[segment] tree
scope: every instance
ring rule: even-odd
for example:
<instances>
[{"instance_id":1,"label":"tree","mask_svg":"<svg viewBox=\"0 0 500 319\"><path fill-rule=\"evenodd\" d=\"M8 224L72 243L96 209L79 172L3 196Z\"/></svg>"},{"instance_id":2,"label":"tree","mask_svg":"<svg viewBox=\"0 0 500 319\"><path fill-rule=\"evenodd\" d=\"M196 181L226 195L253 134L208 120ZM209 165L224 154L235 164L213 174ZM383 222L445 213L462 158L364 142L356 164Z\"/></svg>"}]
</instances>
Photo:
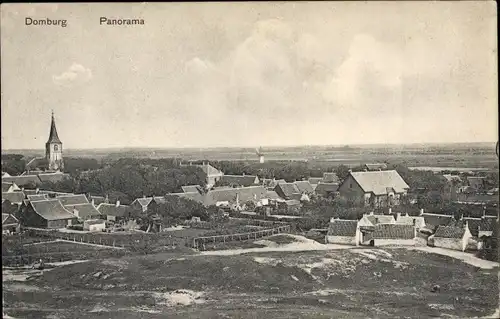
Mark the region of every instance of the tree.
<instances>
[{"instance_id":1,"label":"tree","mask_svg":"<svg viewBox=\"0 0 500 319\"><path fill-rule=\"evenodd\" d=\"M349 174L350 168L345 165L341 164L343 165L338 166L335 170L336 175L338 176L341 181L345 180Z\"/></svg>"}]
</instances>

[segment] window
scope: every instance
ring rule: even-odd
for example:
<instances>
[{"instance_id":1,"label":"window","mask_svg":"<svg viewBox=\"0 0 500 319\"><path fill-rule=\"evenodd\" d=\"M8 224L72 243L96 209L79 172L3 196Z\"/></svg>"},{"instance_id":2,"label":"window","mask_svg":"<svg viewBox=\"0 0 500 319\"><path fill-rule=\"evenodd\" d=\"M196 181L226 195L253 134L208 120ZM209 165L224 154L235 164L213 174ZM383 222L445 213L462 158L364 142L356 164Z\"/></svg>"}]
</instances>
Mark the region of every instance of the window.
<instances>
[{"instance_id":1,"label":"window","mask_svg":"<svg viewBox=\"0 0 500 319\"><path fill-rule=\"evenodd\" d=\"M352 188L352 183L351 184L350 182L349 187Z\"/></svg>"},{"instance_id":2,"label":"window","mask_svg":"<svg viewBox=\"0 0 500 319\"><path fill-rule=\"evenodd\" d=\"M54 145L54 151L58 151L58 145Z\"/></svg>"}]
</instances>

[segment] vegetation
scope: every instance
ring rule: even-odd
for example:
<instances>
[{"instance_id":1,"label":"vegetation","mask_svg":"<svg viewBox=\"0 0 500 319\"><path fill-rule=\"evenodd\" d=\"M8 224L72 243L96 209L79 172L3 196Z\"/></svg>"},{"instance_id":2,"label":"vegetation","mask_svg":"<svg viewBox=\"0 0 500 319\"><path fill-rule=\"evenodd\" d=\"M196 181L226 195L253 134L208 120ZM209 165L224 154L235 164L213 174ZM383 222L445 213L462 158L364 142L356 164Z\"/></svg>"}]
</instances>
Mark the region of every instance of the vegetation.
<instances>
[{"instance_id":1,"label":"vegetation","mask_svg":"<svg viewBox=\"0 0 500 319\"><path fill-rule=\"evenodd\" d=\"M19 154L2 154L1 158L2 170L2 171L7 173L12 176L21 174L25 171L26 161L23 155Z\"/></svg>"}]
</instances>

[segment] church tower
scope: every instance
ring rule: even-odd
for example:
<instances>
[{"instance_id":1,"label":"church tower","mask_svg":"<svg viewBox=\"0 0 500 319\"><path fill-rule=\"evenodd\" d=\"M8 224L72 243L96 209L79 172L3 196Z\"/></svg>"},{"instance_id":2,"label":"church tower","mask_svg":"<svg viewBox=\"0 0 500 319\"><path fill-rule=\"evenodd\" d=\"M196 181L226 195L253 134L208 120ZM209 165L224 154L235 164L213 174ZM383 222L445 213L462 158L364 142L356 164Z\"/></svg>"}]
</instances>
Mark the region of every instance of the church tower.
<instances>
[{"instance_id":1,"label":"church tower","mask_svg":"<svg viewBox=\"0 0 500 319\"><path fill-rule=\"evenodd\" d=\"M64 167L62 152L62 143L59 139L55 124L54 113L52 112L51 126L50 131L49 138L46 144L46 158L48 165L49 170L59 171L63 171Z\"/></svg>"}]
</instances>

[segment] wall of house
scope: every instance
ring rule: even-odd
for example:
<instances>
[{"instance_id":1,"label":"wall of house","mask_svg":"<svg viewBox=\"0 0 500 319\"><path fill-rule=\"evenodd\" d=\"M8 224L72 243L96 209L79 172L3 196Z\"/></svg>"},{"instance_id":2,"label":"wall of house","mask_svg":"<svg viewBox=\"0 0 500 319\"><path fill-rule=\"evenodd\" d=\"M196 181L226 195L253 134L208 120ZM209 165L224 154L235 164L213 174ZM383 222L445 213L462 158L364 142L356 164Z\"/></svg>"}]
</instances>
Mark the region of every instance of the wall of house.
<instances>
[{"instance_id":1,"label":"wall of house","mask_svg":"<svg viewBox=\"0 0 500 319\"><path fill-rule=\"evenodd\" d=\"M20 221L23 226L39 228L46 228L47 226L47 220L43 219L41 216L34 212L34 211L31 206L27 207L23 207L23 211L20 217Z\"/></svg>"},{"instance_id":2,"label":"wall of house","mask_svg":"<svg viewBox=\"0 0 500 319\"><path fill-rule=\"evenodd\" d=\"M54 229L64 228L69 225L76 224L77 222L77 218L73 218L75 219L63 219L47 221L47 228Z\"/></svg>"},{"instance_id":3,"label":"wall of house","mask_svg":"<svg viewBox=\"0 0 500 319\"><path fill-rule=\"evenodd\" d=\"M395 245L408 246L415 246L416 244L415 240L413 239L374 239L374 245L377 246Z\"/></svg>"},{"instance_id":4,"label":"wall of house","mask_svg":"<svg viewBox=\"0 0 500 319\"><path fill-rule=\"evenodd\" d=\"M446 238L434 237L434 246L437 247L455 250L462 251L466 250L465 249L464 242L461 238Z\"/></svg>"},{"instance_id":5,"label":"wall of house","mask_svg":"<svg viewBox=\"0 0 500 319\"><path fill-rule=\"evenodd\" d=\"M347 198L356 202L361 203L365 202L365 193L351 175L349 175L346 179L340 186L338 190L341 196Z\"/></svg>"},{"instance_id":6,"label":"wall of house","mask_svg":"<svg viewBox=\"0 0 500 319\"><path fill-rule=\"evenodd\" d=\"M104 230L106 227L105 228L105 223L101 223L103 224L97 224L85 225L87 226L83 228L86 230L88 230L92 232L96 232Z\"/></svg>"},{"instance_id":7,"label":"wall of house","mask_svg":"<svg viewBox=\"0 0 500 319\"><path fill-rule=\"evenodd\" d=\"M328 236L327 234L326 239L326 243L344 244L351 245L358 245L357 236Z\"/></svg>"}]
</instances>

